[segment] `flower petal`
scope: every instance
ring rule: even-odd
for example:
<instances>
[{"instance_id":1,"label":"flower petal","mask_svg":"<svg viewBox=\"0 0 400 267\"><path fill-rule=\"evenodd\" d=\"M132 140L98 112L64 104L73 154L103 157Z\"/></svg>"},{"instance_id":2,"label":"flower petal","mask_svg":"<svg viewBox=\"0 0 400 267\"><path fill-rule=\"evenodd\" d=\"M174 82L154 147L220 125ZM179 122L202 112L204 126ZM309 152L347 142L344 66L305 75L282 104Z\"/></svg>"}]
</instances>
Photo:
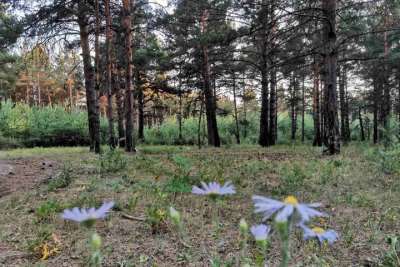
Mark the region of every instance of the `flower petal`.
<instances>
[{"instance_id":1,"label":"flower petal","mask_svg":"<svg viewBox=\"0 0 400 267\"><path fill-rule=\"evenodd\" d=\"M284 205L286 206L279 212L278 213L275 219L278 222L286 222L291 215L293 214L294 210L294 206L289 204L288 205Z\"/></svg>"},{"instance_id":2,"label":"flower petal","mask_svg":"<svg viewBox=\"0 0 400 267\"><path fill-rule=\"evenodd\" d=\"M196 186L193 186L192 188L192 192L193 194L204 195L205 193L206 192L202 189Z\"/></svg>"},{"instance_id":3,"label":"flower petal","mask_svg":"<svg viewBox=\"0 0 400 267\"><path fill-rule=\"evenodd\" d=\"M334 243L339 237L338 233L336 231L332 230L327 230L323 235L324 238L330 245Z\"/></svg>"},{"instance_id":4,"label":"flower petal","mask_svg":"<svg viewBox=\"0 0 400 267\"><path fill-rule=\"evenodd\" d=\"M96 219L100 218L104 218L111 209L115 204L112 200L111 202L104 202L101 207L94 211L94 214Z\"/></svg>"},{"instance_id":5,"label":"flower petal","mask_svg":"<svg viewBox=\"0 0 400 267\"><path fill-rule=\"evenodd\" d=\"M316 217L322 217L327 216L327 214L319 211L310 207L309 205L305 204L298 204L296 207L297 210L300 215L301 219L302 222L306 222L310 220L311 218Z\"/></svg>"}]
</instances>

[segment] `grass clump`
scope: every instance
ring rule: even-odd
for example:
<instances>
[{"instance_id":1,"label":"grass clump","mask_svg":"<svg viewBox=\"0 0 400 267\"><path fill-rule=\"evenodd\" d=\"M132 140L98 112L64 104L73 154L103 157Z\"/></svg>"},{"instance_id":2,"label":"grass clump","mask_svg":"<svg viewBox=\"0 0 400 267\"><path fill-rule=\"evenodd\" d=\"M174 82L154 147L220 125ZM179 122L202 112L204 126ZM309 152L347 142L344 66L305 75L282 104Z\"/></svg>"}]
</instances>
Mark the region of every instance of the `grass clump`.
<instances>
[{"instance_id":1,"label":"grass clump","mask_svg":"<svg viewBox=\"0 0 400 267\"><path fill-rule=\"evenodd\" d=\"M64 164L61 171L58 175L58 176L53 179L51 179L48 185L48 191L55 191L55 190L68 187L72 182L73 181L72 172L73 171L72 168L71 164Z\"/></svg>"},{"instance_id":2,"label":"grass clump","mask_svg":"<svg viewBox=\"0 0 400 267\"><path fill-rule=\"evenodd\" d=\"M117 149L110 149L112 150L108 150L100 156L98 163L99 169L99 173L101 174L105 174L115 172L123 171L127 166L127 162L126 158L123 153L123 152Z\"/></svg>"},{"instance_id":3,"label":"grass clump","mask_svg":"<svg viewBox=\"0 0 400 267\"><path fill-rule=\"evenodd\" d=\"M50 199L44 202L43 202L36 208L35 213L38 222L47 222L52 220L57 214L58 213L62 211L64 207L61 203L55 200Z\"/></svg>"}]
</instances>

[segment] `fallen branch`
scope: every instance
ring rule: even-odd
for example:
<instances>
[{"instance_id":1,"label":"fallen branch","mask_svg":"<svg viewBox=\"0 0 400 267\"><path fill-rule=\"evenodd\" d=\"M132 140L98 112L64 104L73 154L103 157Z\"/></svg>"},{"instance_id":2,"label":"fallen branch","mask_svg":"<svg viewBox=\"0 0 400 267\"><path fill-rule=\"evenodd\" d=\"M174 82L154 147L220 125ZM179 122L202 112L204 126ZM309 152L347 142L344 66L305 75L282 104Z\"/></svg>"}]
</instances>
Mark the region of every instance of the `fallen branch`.
<instances>
[{"instance_id":1,"label":"fallen branch","mask_svg":"<svg viewBox=\"0 0 400 267\"><path fill-rule=\"evenodd\" d=\"M137 221L141 221L144 222L145 220L145 218L137 217L132 216L127 214L122 213L121 216L125 219Z\"/></svg>"}]
</instances>

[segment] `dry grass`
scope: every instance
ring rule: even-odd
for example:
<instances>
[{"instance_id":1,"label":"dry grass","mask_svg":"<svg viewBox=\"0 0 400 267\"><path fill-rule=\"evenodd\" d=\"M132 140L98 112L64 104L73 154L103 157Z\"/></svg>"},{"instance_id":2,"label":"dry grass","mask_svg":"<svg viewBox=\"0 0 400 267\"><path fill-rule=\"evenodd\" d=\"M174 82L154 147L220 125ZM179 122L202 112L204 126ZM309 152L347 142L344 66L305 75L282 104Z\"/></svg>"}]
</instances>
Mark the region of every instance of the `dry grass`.
<instances>
[{"instance_id":1,"label":"dry grass","mask_svg":"<svg viewBox=\"0 0 400 267\"><path fill-rule=\"evenodd\" d=\"M116 200L117 206L106 221L100 222L95 226L104 240L104 266L208 266L214 254L225 262L234 262L238 252L238 222L242 217L251 223L260 223L260 218L253 213L251 197L254 193L281 199L288 194L293 194L305 202L320 201L331 216L325 220L315 220L315 224L337 230L340 234L340 241L330 248L318 248L315 244L301 241L301 234L296 232L292 239L292 266L379 266L388 247L385 242L386 237L400 233L400 182L398 177L382 174L371 161L366 159L362 148L352 146L345 148L342 155L334 157L322 157L319 149L305 146L278 146L273 148L239 147L199 150L188 147L142 147L137 155L122 155L127 164L123 171L109 172L103 168L99 159L80 148L51 149L30 151L22 150L8 152L0 156L10 155L14 158L38 157L47 158L60 163L56 166L61 173L63 163L69 162L72 166L72 182L63 188L50 188L46 179L31 190L24 188L0 199L1 212L0 221L0 247L7 247L6 253L0 252L0 266L30 266L35 264L47 266L82 266L87 256L86 232L76 225L62 221L58 215L65 207L98 205L104 200ZM210 215L213 205L206 199L186 193L172 192L187 189L179 186L180 176L188 176L191 183L203 180L233 181L237 188L238 194L219 202L220 222L219 232L215 231ZM191 248L185 247L179 242L175 231L164 214L160 215L160 223L156 225L141 221L123 218L122 213L146 219L151 208L162 211L171 206L182 212ZM45 261L40 261L40 251L36 248L47 242L50 246L57 246L60 250ZM268 255L271 266L275 266L279 260L279 240L272 236L271 248ZM250 257L255 244L250 243ZM19 253L10 256L11 251Z\"/></svg>"}]
</instances>

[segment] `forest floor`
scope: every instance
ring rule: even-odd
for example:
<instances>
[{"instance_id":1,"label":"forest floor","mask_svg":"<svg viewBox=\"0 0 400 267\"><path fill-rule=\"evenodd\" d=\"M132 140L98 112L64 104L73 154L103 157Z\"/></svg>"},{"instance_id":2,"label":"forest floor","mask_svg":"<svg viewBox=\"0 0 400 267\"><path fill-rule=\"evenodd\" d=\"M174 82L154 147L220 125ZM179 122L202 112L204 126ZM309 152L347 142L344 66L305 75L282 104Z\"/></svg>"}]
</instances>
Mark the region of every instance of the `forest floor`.
<instances>
[{"instance_id":1,"label":"forest floor","mask_svg":"<svg viewBox=\"0 0 400 267\"><path fill-rule=\"evenodd\" d=\"M137 155L128 155L121 152L107 153L100 157L87 152L87 148L73 148L23 149L0 152L0 266L83 266L88 257L86 229L62 220L59 215L64 208L98 206L105 200L114 200L117 204L106 220L96 223L96 229L103 239L104 266L209 266L212 255L216 256L228 266L233 266L239 249L239 220L244 217L250 224L260 223L260 217L255 215L251 195L256 194L281 199L288 195L294 195L304 202L322 202L324 211L330 214L328 218L316 220L313 224L337 230L341 239L331 247L320 248L313 243L303 241L300 233L296 231L292 239L292 255L291 266L381 266L390 262L392 255L386 240L391 236L400 235L400 184L399 173L386 174L380 167L379 159L374 153L375 148L356 145L344 147L341 155L332 157L322 156L320 149L307 146L290 146L278 146L266 149L249 146L232 147L219 149L208 148L200 150L193 147L147 146L140 147ZM231 180L237 188L237 193L219 202L220 228L216 231L210 215L213 203L204 198L190 194L192 184L216 180L222 182ZM185 245L180 242L167 216L169 205L182 212L187 238ZM272 237L268 258L269 266L277 266L279 259L279 239ZM248 256L253 258L254 244L250 243Z\"/></svg>"}]
</instances>

